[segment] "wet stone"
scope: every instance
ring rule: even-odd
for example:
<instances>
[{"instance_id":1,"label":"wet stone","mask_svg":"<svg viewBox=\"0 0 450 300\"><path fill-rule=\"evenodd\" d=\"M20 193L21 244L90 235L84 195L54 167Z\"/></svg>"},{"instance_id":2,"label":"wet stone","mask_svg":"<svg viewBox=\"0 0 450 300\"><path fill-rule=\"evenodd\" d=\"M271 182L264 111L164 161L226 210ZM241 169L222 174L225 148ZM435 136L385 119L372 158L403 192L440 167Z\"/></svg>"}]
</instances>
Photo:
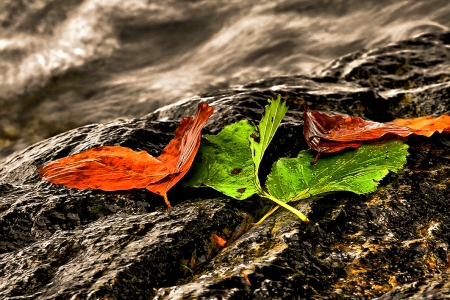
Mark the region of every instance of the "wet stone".
<instances>
[{"instance_id":1,"label":"wet stone","mask_svg":"<svg viewBox=\"0 0 450 300\"><path fill-rule=\"evenodd\" d=\"M205 128L204 133L217 133L226 125L245 118L257 124L268 98L281 94L288 102L289 110L263 161L260 177L263 182L273 162L280 156L292 157L307 147L302 135L302 108L305 100L312 109L356 115L378 121L388 121L398 117L412 117L449 112L450 57L449 52L449 33L438 35L425 35L376 49L354 53L337 60L313 76L286 76L264 79L235 89L200 95L137 119L84 126L39 142L0 161L0 294L2 299L377 299L445 299L450 294L448 273L450 230L449 180L450 174L450 136L435 134L431 138L411 137L407 139L410 154L404 169L383 179L376 192L360 196L342 192L297 204L297 208L306 213L311 222L305 225L292 214L280 209L256 228L251 224L270 209L270 203L256 197L243 201L230 199L211 189L189 189L178 185L168 194L174 208L168 212L162 198L145 190L108 192L70 189L38 179L37 168L47 162L100 145L122 145L157 156L168 142L182 117L194 113L198 102L205 101L215 106L215 113ZM226 239L228 244L223 248L214 241L214 233Z\"/></svg>"}]
</instances>

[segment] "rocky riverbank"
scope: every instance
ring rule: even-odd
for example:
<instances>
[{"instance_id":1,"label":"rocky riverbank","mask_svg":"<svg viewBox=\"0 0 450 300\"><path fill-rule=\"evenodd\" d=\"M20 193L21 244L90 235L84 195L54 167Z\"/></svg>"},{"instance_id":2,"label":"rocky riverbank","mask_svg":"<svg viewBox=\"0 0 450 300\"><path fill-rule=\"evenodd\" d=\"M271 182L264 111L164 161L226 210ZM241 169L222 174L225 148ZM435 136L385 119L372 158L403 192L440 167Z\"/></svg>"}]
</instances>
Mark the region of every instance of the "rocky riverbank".
<instances>
[{"instance_id":1,"label":"rocky riverbank","mask_svg":"<svg viewBox=\"0 0 450 300\"><path fill-rule=\"evenodd\" d=\"M312 220L307 226L289 212L280 210L256 228L251 223L270 209L270 203L256 197L243 201L229 199L210 189L189 189L178 186L168 194L174 207L168 212L162 198L143 190L112 192L70 189L41 181L37 174L37 167L49 161L101 145L121 145L137 150L145 150L156 156L172 137L181 117L194 113L199 100L215 106L215 113L203 132L215 133L226 125L245 118L257 122L268 98L280 94L288 101L289 110L263 162L261 175L267 174L272 162L280 156L293 156L307 147L302 135L302 103L307 100L312 109L341 112L380 121L444 113L450 111L450 34L426 35L373 50L357 52L339 59L313 76L289 76L269 78L234 89L201 95L159 110L142 118L89 125L66 132L33 145L0 161L0 268L3 274L0 280L0 294L3 299L299 299L387 299L408 297L442 299L450 295L448 279L450 231L449 179L450 175L450 136L435 134L430 138L408 137L410 155L403 171L385 178L376 192L363 196L346 193L335 193L297 206ZM214 241L213 233L228 239L227 247L222 248Z\"/></svg>"}]
</instances>

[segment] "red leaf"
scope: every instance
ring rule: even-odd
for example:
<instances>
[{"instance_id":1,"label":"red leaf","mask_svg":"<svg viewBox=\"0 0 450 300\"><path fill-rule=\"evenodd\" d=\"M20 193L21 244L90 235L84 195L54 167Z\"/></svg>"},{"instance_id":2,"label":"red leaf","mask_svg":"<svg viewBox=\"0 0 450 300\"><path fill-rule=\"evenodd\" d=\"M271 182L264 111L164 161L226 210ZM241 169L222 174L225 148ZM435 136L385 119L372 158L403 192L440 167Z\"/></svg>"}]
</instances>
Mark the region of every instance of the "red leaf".
<instances>
[{"instance_id":1,"label":"red leaf","mask_svg":"<svg viewBox=\"0 0 450 300\"><path fill-rule=\"evenodd\" d=\"M163 150L160 156L156 158L143 151L137 152L125 147L117 146L101 146L51 162L39 170L39 175L42 179L47 180L55 184L61 184L71 188L85 189L89 188L98 189L106 191L125 190L136 188L145 188L159 195L163 196L168 207L172 207L167 198L167 192L173 186L188 172L200 145L201 131L213 112L213 108L205 103L199 103L196 115L184 118L175 132L175 136Z\"/></svg>"},{"instance_id":2,"label":"red leaf","mask_svg":"<svg viewBox=\"0 0 450 300\"><path fill-rule=\"evenodd\" d=\"M413 134L423 135L429 137L435 132L450 132L450 115L443 115L437 118L432 116L410 119L398 119L388 123L380 123L364 120L358 117L351 116L345 117L338 114L329 114L316 111L309 111L305 101L304 124L304 128L303 132L307 143L312 149L318 152L318 155L313 163L315 163L321 153L333 153L348 148L359 148L364 141L373 140L380 138L386 135L393 135L403 137Z\"/></svg>"},{"instance_id":3,"label":"red leaf","mask_svg":"<svg viewBox=\"0 0 450 300\"><path fill-rule=\"evenodd\" d=\"M51 162L39 170L40 177L53 183L60 184L73 188L84 189L88 188L106 190L104 191L125 190L135 188L143 188L150 184L161 180L169 175L168 169L163 162L143 151L137 152L125 147L117 146L100 146L78 154L73 155Z\"/></svg>"}]
</instances>

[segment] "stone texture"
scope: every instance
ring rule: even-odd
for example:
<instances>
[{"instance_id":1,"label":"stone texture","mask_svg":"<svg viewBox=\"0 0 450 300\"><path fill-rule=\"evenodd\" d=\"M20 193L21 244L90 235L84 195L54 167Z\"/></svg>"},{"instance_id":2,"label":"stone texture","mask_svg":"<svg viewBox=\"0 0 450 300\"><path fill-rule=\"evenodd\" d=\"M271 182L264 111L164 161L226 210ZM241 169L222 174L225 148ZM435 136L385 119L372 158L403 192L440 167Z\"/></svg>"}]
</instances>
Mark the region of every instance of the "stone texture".
<instances>
[{"instance_id":1,"label":"stone texture","mask_svg":"<svg viewBox=\"0 0 450 300\"><path fill-rule=\"evenodd\" d=\"M37 167L49 161L101 145L120 145L157 155L171 138L179 120L195 111L197 101L207 101L217 110L203 132L216 133L226 125L244 118L258 122L267 99L279 93L287 100L290 109L264 159L260 176L264 179L272 163L280 156L292 157L307 146L302 136L302 103L307 100L312 109L341 112L380 121L388 121L398 117L414 117L429 114L441 114L449 111L450 63L449 33L440 35L426 35L370 51L361 51L337 60L313 76L288 76L265 79L236 89L201 95L162 109L139 119L123 120L81 127L40 142L0 161L0 270L0 295L2 299L359 299L447 298L450 293L448 277L450 232L449 178L450 172L450 136L437 134L430 138L412 137L406 140L410 147L407 165L401 172L387 176L375 193L362 196L346 193L335 193L297 205L312 222L307 225L288 212L280 210L256 228L250 225L270 208L271 203L257 197L242 201L232 200L208 188L190 189L179 185L168 194L174 208L167 212L162 198L143 190L108 192L69 189L41 181L37 175ZM214 242L213 233L228 239L228 245L222 249Z\"/></svg>"}]
</instances>

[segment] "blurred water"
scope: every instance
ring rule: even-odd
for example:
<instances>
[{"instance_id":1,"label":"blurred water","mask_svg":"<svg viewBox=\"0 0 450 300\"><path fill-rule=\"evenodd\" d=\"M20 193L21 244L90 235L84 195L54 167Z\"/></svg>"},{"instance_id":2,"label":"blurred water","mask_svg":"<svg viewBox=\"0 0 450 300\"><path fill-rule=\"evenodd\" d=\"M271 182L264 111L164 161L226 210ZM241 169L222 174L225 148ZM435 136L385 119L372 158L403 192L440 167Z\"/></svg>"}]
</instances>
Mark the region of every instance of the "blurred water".
<instances>
[{"instance_id":1,"label":"blurred water","mask_svg":"<svg viewBox=\"0 0 450 300\"><path fill-rule=\"evenodd\" d=\"M92 122L103 122L120 117L139 117L163 105L204 92L225 88L276 75L295 74L309 74L334 58L364 48L372 48L427 32L445 32L450 26L450 1L410 1L298 0L260 1L244 0L63 0L0 0L0 157L45 137Z\"/></svg>"}]
</instances>

